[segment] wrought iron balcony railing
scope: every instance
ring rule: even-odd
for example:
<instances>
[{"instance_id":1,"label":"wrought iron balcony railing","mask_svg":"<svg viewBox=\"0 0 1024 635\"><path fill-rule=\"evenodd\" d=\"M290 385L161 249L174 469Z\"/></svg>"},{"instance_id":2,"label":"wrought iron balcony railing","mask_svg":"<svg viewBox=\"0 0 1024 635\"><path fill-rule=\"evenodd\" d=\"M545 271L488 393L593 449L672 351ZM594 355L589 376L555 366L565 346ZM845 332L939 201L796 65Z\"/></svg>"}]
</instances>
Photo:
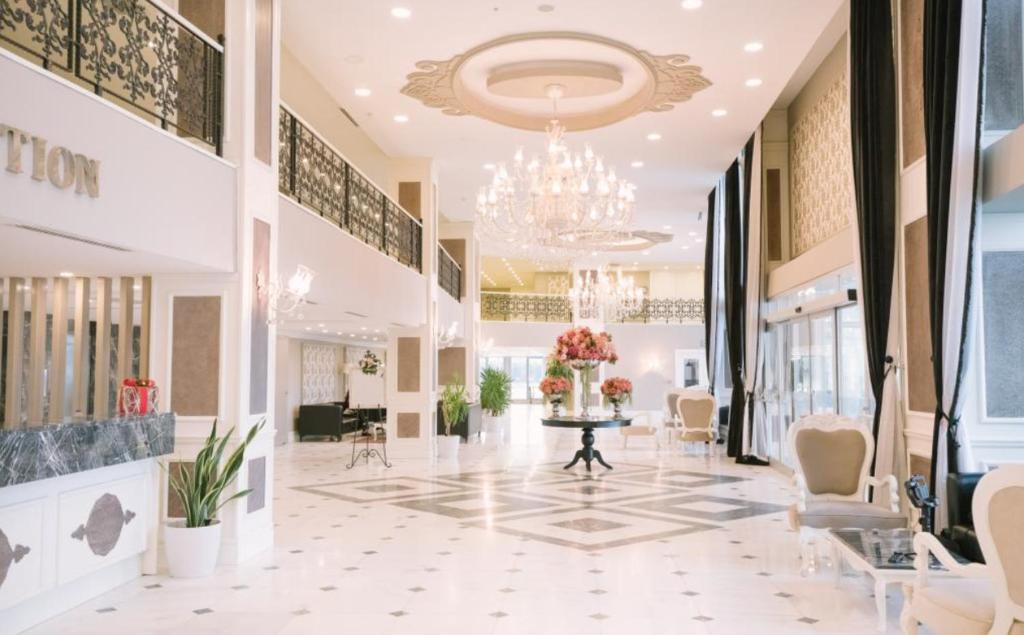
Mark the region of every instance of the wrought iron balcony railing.
<instances>
[{"instance_id":1,"label":"wrought iron balcony railing","mask_svg":"<svg viewBox=\"0 0 1024 635\"><path fill-rule=\"evenodd\" d=\"M483 291L481 295L481 319L487 321L559 322L569 323L573 322L572 303L568 296L551 294L489 292ZM699 299L669 298L644 299L642 306L635 311L620 315L614 322L623 323L673 323L678 324L703 323L703 301Z\"/></svg>"},{"instance_id":2,"label":"wrought iron balcony railing","mask_svg":"<svg viewBox=\"0 0 1024 635\"><path fill-rule=\"evenodd\" d=\"M405 265L422 272L422 224L392 200L293 113L282 106L280 113L279 142L279 191L376 249Z\"/></svg>"},{"instance_id":3,"label":"wrought iron balcony railing","mask_svg":"<svg viewBox=\"0 0 1024 635\"><path fill-rule=\"evenodd\" d=\"M481 319L487 321L565 322L572 322L572 307L568 296L549 294L515 293L489 292L483 291L481 295Z\"/></svg>"},{"instance_id":4,"label":"wrought iron balcony railing","mask_svg":"<svg viewBox=\"0 0 1024 635\"><path fill-rule=\"evenodd\" d=\"M223 46L198 30L181 17L148 0L0 0L0 45L77 84L84 84L96 94L183 137L197 140L220 155L222 151L223 95Z\"/></svg>"},{"instance_id":5,"label":"wrought iron balcony railing","mask_svg":"<svg viewBox=\"0 0 1024 635\"><path fill-rule=\"evenodd\" d=\"M462 272L461 268L441 245L438 245L438 285L457 301L461 301Z\"/></svg>"}]
</instances>

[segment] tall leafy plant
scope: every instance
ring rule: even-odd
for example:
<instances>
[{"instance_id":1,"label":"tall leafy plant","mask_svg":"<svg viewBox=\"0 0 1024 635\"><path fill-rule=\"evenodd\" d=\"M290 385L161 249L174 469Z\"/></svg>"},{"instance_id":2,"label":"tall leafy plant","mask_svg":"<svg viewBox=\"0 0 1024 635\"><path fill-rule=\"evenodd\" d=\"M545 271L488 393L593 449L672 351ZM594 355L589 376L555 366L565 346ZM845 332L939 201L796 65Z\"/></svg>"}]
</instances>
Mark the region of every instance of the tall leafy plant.
<instances>
[{"instance_id":1,"label":"tall leafy plant","mask_svg":"<svg viewBox=\"0 0 1024 635\"><path fill-rule=\"evenodd\" d=\"M545 375L551 377L562 377L568 380L570 384L574 383L574 374L572 368L567 364L561 362L556 359L549 358Z\"/></svg>"},{"instance_id":2,"label":"tall leafy plant","mask_svg":"<svg viewBox=\"0 0 1024 635\"><path fill-rule=\"evenodd\" d=\"M500 416L508 409L511 398L511 377L506 373L500 370L492 368L486 368L481 372L480 393L480 400L482 408L489 414L493 416Z\"/></svg>"},{"instance_id":3,"label":"tall leafy plant","mask_svg":"<svg viewBox=\"0 0 1024 635\"><path fill-rule=\"evenodd\" d=\"M441 404L446 436L450 436L452 427L469 415L469 404L465 385L456 377L453 381L446 385L441 395Z\"/></svg>"},{"instance_id":4,"label":"tall leafy plant","mask_svg":"<svg viewBox=\"0 0 1024 635\"><path fill-rule=\"evenodd\" d=\"M251 488L240 491L221 501L222 492L235 480L241 467L245 451L265 423L265 418L250 429L242 443L229 454L222 464L223 455L234 428L230 429L224 437L217 438L217 420L214 421L210 434L199 452L191 469L183 467L174 475L169 476L170 487L179 497L185 512L185 527L190 528L206 527L216 520L219 509L232 500L245 497L251 493Z\"/></svg>"}]
</instances>

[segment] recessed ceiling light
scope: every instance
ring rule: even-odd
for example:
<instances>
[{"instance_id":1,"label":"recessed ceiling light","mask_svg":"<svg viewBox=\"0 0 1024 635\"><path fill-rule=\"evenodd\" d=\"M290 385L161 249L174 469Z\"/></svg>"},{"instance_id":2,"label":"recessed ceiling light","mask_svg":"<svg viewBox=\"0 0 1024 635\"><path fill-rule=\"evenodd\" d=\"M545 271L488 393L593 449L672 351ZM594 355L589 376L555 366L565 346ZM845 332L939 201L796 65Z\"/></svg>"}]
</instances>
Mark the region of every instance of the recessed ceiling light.
<instances>
[{"instance_id":1,"label":"recessed ceiling light","mask_svg":"<svg viewBox=\"0 0 1024 635\"><path fill-rule=\"evenodd\" d=\"M650 255L650 251L643 251L642 254L643 256L647 256Z\"/></svg>"},{"instance_id":2,"label":"recessed ceiling light","mask_svg":"<svg viewBox=\"0 0 1024 635\"><path fill-rule=\"evenodd\" d=\"M636 262L635 260L632 264L633 266L637 266L638 264L637 260Z\"/></svg>"},{"instance_id":3,"label":"recessed ceiling light","mask_svg":"<svg viewBox=\"0 0 1024 635\"><path fill-rule=\"evenodd\" d=\"M753 53L762 51L764 47L763 43L759 41L752 41L745 44L743 48L744 52Z\"/></svg>"},{"instance_id":4,"label":"recessed ceiling light","mask_svg":"<svg viewBox=\"0 0 1024 635\"><path fill-rule=\"evenodd\" d=\"M672 226L667 224L662 226L663 228L663 230L668 231L672 229Z\"/></svg>"},{"instance_id":5,"label":"recessed ceiling light","mask_svg":"<svg viewBox=\"0 0 1024 635\"><path fill-rule=\"evenodd\" d=\"M307 326L305 328L306 331L311 331L313 327Z\"/></svg>"},{"instance_id":6,"label":"recessed ceiling light","mask_svg":"<svg viewBox=\"0 0 1024 635\"><path fill-rule=\"evenodd\" d=\"M493 163L487 163L483 164L483 169L490 171L492 171L496 169L496 165Z\"/></svg>"},{"instance_id":7,"label":"recessed ceiling light","mask_svg":"<svg viewBox=\"0 0 1024 635\"><path fill-rule=\"evenodd\" d=\"M698 9L702 6L703 2L702 0L682 0L681 5L682 8L688 10L693 10Z\"/></svg>"},{"instance_id":8,"label":"recessed ceiling light","mask_svg":"<svg viewBox=\"0 0 1024 635\"><path fill-rule=\"evenodd\" d=\"M680 248L683 250L688 250L689 248L689 246L685 245Z\"/></svg>"},{"instance_id":9,"label":"recessed ceiling light","mask_svg":"<svg viewBox=\"0 0 1024 635\"><path fill-rule=\"evenodd\" d=\"M726 116L729 112L725 109L720 108L712 111L711 113L713 117L717 117L718 118Z\"/></svg>"},{"instance_id":10,"label":"recessed ceiling light","mask_svg":"<svg viewBox=\"0 0 1024 635\"><path fill-rule=\"evenodd\" d=\"M763 81L759 78L750 78L745 81L745 86L752 88L758 87L762 85Z\"/></svg>"},{"instance_id":11,"label":"recessed ceiling light","mask_svg":"<svg viewBox=\"0 0 1024 635\"><path fill-rule=\"evenodd\" d=\"M630 165L634 168L640 168L644 167L644 163L643 161L635 160L637 161L632 161Z\"/></svg>"},{"instance_id":12,"label":"recessed ceiling light","mask_svg":"<svg viewBox=\"0 0 1024 635\"><path fill-rule=\"evenodd\" d=\"M393 7L390 12L391 16L398 19L408 19L412 16L412 11L405 7Z\"/></svg>"},{"instance_id":13,"label":"recessed ceiling light","mask_svg":"<svg viewBox=\"0 0 1024 635\"><path fill-rule=\"evenodd\" d=\"M61 272L57 275L64 278L69 278L74 277L74 274L71 272Z\"/></svg>"},{"instance_id":14,"label":"recessed ceiling light","mask_svg":"<svg viewBox=\"0 0 1024 635\"><path fill-rule=\"evenodd\" d=\"M318 328L324 328L325 326L325 324L321 323L319 325L318 323Z\"/></svg>"},{"instance_id":15,"label":"recessed ceiling light","mask_svg":"<svg viewBox=\"0 0 1024 635\"><path fill-rule=\"evenodd\" d=\"M646 138L650 141L659 141L662 137L660 133L649 133Z\"/></svg>"},{"instance_id":16,"label":"recessed ceiling light","mask_svg":"<svg viewBox=\"0 0 1024 635\"><path fill-rule=\"evenodd\" d=\"M393 119L396 123L405 123L409 121L409 117L408 116L403 114L399 114L394 116Z\"/></svg>"},{"instance_id":17,"label":"recessed ceiling light","mask_svg":"<svg viewBox=\"0 0 1024 635\"><path fill-rule=\"evenodd\" d=\"M696 238L695 241L696 243L700 243L704 242L704 239L702 238Z\"/></svg>"},{"instance_id":18,"label":"recessed ceiling light","mask_svg":"<svg viewBox=\"0 0 1024 635\"><path fill-rule=\"evenodd\" d=\"M363 326L364 327L360 327L360 328L362 331L366 331L367 329L367 327Z\"/></svg>"},{"instance_id":19,"label":"recessed ceiling light","mask_svg":"<svg viewBox=\"0 0 1024 635\"><path fill-rule=\"evenodd\" d=\"M359 97L367 97L371 95L371 89L364 87L359 87L354 90L354 94Z\"/></svg>"}]
</instances>

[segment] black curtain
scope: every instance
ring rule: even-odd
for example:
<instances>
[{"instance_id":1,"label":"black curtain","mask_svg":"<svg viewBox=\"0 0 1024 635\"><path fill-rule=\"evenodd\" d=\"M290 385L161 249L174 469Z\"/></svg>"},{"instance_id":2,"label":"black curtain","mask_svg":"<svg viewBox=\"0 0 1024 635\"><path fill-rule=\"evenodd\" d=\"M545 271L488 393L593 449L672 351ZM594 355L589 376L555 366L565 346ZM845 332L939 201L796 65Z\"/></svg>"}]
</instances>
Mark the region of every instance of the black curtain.
<instances>
[{"instance_id":1,"label":"black curtain","mask_svg":"<svg viewBox=\"0 0 1024 635\"><path fill-rule=\"evenodd\" d=\"M708 370L709 392L714 395L715 389L715 366L712 357L717 352L713 342L718 333L712 328L715 322L712 317L718 305L714 300L716 292L714 270L715 256L715 220L716 190L712 189L708 196L708 208L706 220L707 224L705 247L704 280L704 314L706 361Z\"/></svg>"},{"instance_id":2,"label":"black curtain","mask_svg":"<svg viewBox=\"0 0 1024 635\"><path fill-rule=\"evenodd\" d=\"M744 257L742 273L744 284L744 302L746 302L747 264L747 259L749 244L749 231L751 200L751 191L753 160L756 134L750 137L743 150L743 176L742 229L741 233ZM746 377L745 394L745 410L749 415L744 421L746 428L746 438L751 439L753 431L754 403L754 389L755 369L744 369ZM744 360L746 359L746 314L744 310L743 326ZM752 309L758 312L759 318L759 306ZM742 436L740 442L740 450L742 450ZM760 214L760 205L758 209Z\"/></svg>"},{"instance_id":3,"label":"black curtain","mask_svg":"<svg viewBox=\"0 0 1024 635\"><path fill-rule=\"evenodd\" d=\"M868 373L875 402L873 425L874 439L878 440L885 376L895 257L897 153L897 115L891 8L888 2L854 1L850 9L850 102L852 152L861 271L862 303L867 351Z\"/></svg>"},{"instance_id":4,"label":"black curtain","mask_svg":"<svg viewBox=\"0 0 1024 635\"><path fill-rule=\"evenodd\" d=\"M722 225L724 246L723 253L723 265L725 313L725 332L732 386L727 449L728 457L739 457L742 451L742 433L744 416L745 391L741 372L744 355L745 325L745 258L746 248L743 230L743 211L741 203L740 165L738 160L732 163L725 175L724 202Z\"/></svg>"},{"instance_id":5,"label":"black curtain","mask_svg":"<svg viewBox=\"0 0 1024 635\"><path fill-rule=\"evenodd\" d=\"M968 306L963 309L963 321L957 359L945 360L943 353L944 330L953 326L944 324L948 275L967 275L967 289L964 298L971 299L972 257L968 249L965 272L947 270L947 252L951 228L951 216L958 211L951 209L951 190L954 162L961 41L962 0L926 0L924 18L924 123L926 139L926 160L930 329L936 402L932 443L931 484L938 491L941 484L936 483L938 446L944 420L946 424L946 442L948 473L958 472L956 429L959 422L948 414L958 412L964 368L964 350L967 332ZM975 125L974 172L974 196L967 244L972 245L977 209L978 165L981 116L981 86L979 82L979 106L975 122L961 121L961 125ZM947 364L957 364L953 395L947 400L944 394L944 369ZM984 69L984 49L982 45L980 67ZM981 36L983 42L985 29L983 19Z\"/></svg>"}]
</instances>

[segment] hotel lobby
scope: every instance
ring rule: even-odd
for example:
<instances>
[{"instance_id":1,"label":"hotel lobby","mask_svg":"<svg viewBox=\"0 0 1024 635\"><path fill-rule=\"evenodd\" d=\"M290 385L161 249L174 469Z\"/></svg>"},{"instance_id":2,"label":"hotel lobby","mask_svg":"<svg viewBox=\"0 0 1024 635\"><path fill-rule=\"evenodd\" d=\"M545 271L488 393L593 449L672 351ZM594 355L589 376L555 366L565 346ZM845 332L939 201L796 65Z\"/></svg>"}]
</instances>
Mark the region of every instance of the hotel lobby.
<instances>
[{"instance_id":1,"label":"hotel lobby","mask_svg":"<svg viewBox=\"0 0 1024 635\"><path fill-rule=\"evenodd\" d=\"M1010 635L1024 633L1024 327L1018 311L1024 260L1024 6L1022 0L691 0L504 2L457 0L4 0L0 10L0 385L0 635L124 633L577 633Z\"/></svg>"}]
</instances>

